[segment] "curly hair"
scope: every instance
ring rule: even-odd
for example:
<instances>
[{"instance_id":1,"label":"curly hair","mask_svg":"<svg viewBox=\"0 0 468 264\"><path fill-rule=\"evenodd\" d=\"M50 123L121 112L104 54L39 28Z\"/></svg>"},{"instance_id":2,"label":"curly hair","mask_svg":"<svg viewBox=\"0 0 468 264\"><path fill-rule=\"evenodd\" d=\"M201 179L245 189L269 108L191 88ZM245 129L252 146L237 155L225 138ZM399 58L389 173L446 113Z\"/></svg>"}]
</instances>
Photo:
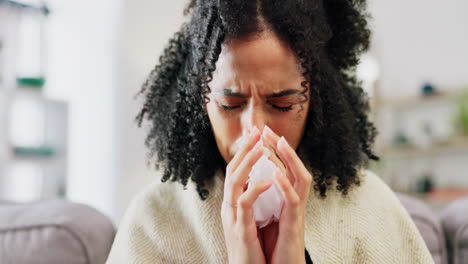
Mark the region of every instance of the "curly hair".
<instances>
[{"instance_id":1,"label":"curly hair","mask_svg":"<svg viewBox=\"0 0 468 264\"><path fill-rule=\"evenodd\" d=\"M359 169L368 166L369 159L379 160L371 150L377 131L368 118L369 105L367 96L356 77L356 67L359 61L359 55L369 48L370 31L367 24L366 0L360 0L289 0L279 1L257 0L192 0L184 11L190 18L172 38L141 89L136 96L144 96L144 104L135 119L140 127L145 118L150 124L145 144L149 149L148 160L156 156L155 167L158 171L163 166L162 181L178 181L186 187L189 177L195 183L201 199L205 200L209 194L206 183L214 178L214 172L220 168L224 170L226 164L217 147L205 105L210 101L207 95L211 92L209 85L224 42L229 39L244 39L260 33L266 26L290 46L299 59L305 81L301 83L305 93L310 88L310 105L303 137L299 145L303 161L311 168L314 179L314 191L324 198L334 179L338 180L336 188L345 196L353 184L360 185Z\"/></svg>"}]
</instances>

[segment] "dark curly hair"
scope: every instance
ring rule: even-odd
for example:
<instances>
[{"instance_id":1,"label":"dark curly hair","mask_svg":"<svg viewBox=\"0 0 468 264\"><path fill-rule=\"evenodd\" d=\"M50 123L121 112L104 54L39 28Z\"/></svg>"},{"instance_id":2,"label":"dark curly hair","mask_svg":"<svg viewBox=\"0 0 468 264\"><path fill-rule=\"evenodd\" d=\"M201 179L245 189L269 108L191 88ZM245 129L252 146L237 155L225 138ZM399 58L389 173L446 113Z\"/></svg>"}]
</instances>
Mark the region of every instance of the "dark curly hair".
<instances>
[{"instance_id":1,"label":"dark curly hair","mask_svg":"<svg viewBox=\"0 0 468 264\"><path fill-rule=\"evenodd\" d=\"M148 161L156 155L155 168L164 167L162 181L180 181L185 187L190 177L196 184L197 190L202 200L206 199L209 193L206 183L212 179L216 170L221 168L225 171L225 162L218 150L206 109L207 96L211 91L209 86L224 40L247 38L259 33L266 27L288 44L299 58L305 80L301 85L305 90L310 88L310 105L304 135L299 145L302 160L311 168L315 183L314 190L324 198L335 177L337 181L337 189L345 195L353 184L360 185L359 169L367 166L369 159L378 160L371 148L377 132L367 116L369 109L368 98L356 77L355 68L359 61L358 56L369 47L370 31L367 24L366 0L281 0L192 0L183 13L191 17L172 38L137 96L144 95L144 104L136 119L140 127L145 118L150 122L149 133L144 144L149 148Z\"/></svg>"}]
</instances>

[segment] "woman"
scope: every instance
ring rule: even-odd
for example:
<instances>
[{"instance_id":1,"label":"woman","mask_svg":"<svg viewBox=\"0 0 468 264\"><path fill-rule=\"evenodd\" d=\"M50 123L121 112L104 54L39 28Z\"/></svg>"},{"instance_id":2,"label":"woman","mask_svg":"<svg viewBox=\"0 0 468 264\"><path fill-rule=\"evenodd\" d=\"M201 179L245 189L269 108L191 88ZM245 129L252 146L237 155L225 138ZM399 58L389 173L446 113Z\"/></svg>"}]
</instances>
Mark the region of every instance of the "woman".
<instances>
[{"instance_id":1,"label":"woman","mask_svg":"<svg viewBox=\"0 0 468 264\"><path fill-rule=\"evenodd\" d=\"M192 17L172 39L141 91L146 100L137 118L140 126L145 117L151 127L145 144L157 158L156 169L163 169L162 181L157 181L134 199L121 224L107 263L424 263L432 263L431 256L414 224L393 193L379 178L365 169L369 159L377 159L371 149L376 130L367 117L368 101L354 73L359 54L368 48L370 33L366 24L365 0L291 1L243 0L197 0L191 2L185 13ZM280 219L260 229L256 226L252 206L257 197L271 186L273 182L277 183L284 198ZM272 179L258 182L247 188L248 173L264 151L259 142L262 136L264 144L275 154L270 158L278 167Z\"/></svg>"}]
</instances>

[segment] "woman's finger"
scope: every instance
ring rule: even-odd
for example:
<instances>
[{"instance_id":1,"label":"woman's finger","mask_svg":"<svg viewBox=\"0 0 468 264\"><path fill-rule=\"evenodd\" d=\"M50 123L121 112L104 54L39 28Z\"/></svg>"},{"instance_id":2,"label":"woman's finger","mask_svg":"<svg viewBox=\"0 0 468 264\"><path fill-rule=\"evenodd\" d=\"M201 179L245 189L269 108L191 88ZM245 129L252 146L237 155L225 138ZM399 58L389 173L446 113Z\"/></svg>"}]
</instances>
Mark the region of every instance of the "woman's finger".
<instances>
[{"instance_id":1,"label":"woman's finger","mask_svg":"<svg viewBox=\"0 0 468 264\"><path fill-rule=\"evenodd\" d=\"M312 180L312 177L308 170L307 170L295 151L287 142L284 137L281 137L277 144L278 154L283 161L285 162L288 169L294 176L295 180L294 186L299 196L303 199L307 198Z\"/></svg>"},{"instance_id":2,"label":"woman's finger","mask_svg":"<svg viewBox=\"0 0 468 264\"><path fill-rule=\"evenodd\" d=\"M236 170L232 174L229 178L225 179L226 182L225 187L225 196L224 196L227 201L231 201L235 203L240 196L244 191L244 187L249 176L248 175L251 170L253 165L259 160L263 153L263 148L259 141L254 148L249 151Z\"/></svg>"},{"instance_id":3,"label":"woman's finger","mask_svg":"<svg viewBox=\"0 0 468 264\"><path fill-rule=\"evenodd\" d=\"M247 138L243 143L240 148L236 153L233 158L229 163L227 167L227 171L231 172L231 173L235 171L241 162L247 154L254 146L259 140L261 136L259 131L257 127L254 127Z\"/></svg>"},{"instance_id":4,"label":"woman's finger","mask_svg":"<svg viewBox=\"0 0 468 264\"><path fill-rule=\"evenodd\" d=\"M272 160L278 167L278 165L275 161L275 156L277 159L279 157L277 148L277 144L280 138L277 134L272 131L266 124L263 130L262 135L262 136L265 142L274 150L274 154L275 154L273 159L269 159ZM287 177L294 186L295 181L294 174L293 176L291 172L288 172L286 166L285 162L281 160L281 158L278 159L282 162L281 163L282 167L286 169L286 173L283 169L283 173L285 173Z\"/></svg>"},{"instance_id":5,"label":"woman's finger","mask_svg":"<svg viewBox=\"0 0 468 264\"><path fill-rule=\"evenodd\" d=\"M265 140L268 144L274 148L276 155L279 156L283 163L286 167L286 175L287 177L290 181L293 186L295 186L296 181L296 177L293 172L288 166L281 156L280 157L277 145L280 138L277 134L272 131L269 127L265 125L262 135Z\"/></svg>"},{"instance_id":6,"label":"woman's finger","mask_svg":"<svg viewBox=\"0 0 468 264\"><path fill-rule=\"evenodd\" d=\"M260 194L267 190L271 187L272 183L272 179L266 179L261 181L256 182L249 186L246 192L245 192L239 197L237 211L238 216L237 221L242 225L246 225L252 222L253 217L253 204Z\"/></svg>"},{"instance_id":7,"label":"woman's finger","mask_svg":"<svg viewBox=\"0 0 468 264\"><path fill-rule=\"evenodd\" d=\"M226 170L226 174L224 188L224 197L225 205L229 204L233 204L237 202L237 198L241 195L243 191L243 186L240 191L238 187L237 190L233 185L234 179L232 178L237 178L235 172L240 163L245 159L247 154L253 149L254 145L259 142L260 136L259 130L255 127L254 127L245 141L241 146L227 166ZM228 214L231 218L235 219L236 218L235 214L236 210L232 208L225 208L228 210L223 210L223 215Z\"/></svg>"},{"instance_id":8,"label":"woman's finger","mask_svg":"<svg viewBox=\"0 0 468 264\"><path fill-rule=\"evenodd\" d=\"M280 137L273 132L269 127L265 126L264 130L262 135L270 145L275 145L276 152L283 162L285 163L289 173L288 177L289 179L291 174L294 179L294 186L301 198L307 197L308 192L312 178L308 170L307 170L294 149L288 144L284 137Z\"/></svg>"},{"instance_id":9,"label":"woman's finger","mask_svg":"<svg viewBox=\"0 0 468 264\"><path fill-rule=\"evenodd\" d=\"M280 188L279 188L281 192L283 195L285 203L285 206L289 208L297 208L300 204L301 201L295 190L288 180L285 175L283 175L279 169L275 169L274 176L274 177Z\"/></svg>"},{"instance_id":10,"label":"woman's finger","mask_svg":"<svg viewBox=\"0 0 468 264\"><path fill-rule=\"evenodd\" d=\"M286 165L281 160L276 153L276 152L269 149L272 153L269 158L269 160L273 162L282 172L288 176L287 173ZM291 182L291 184L294 184L294 179L291 175L291 178L288 177Z\"/></svg>"},{"instance_id":11,"label":"woman's finger","mask_svg":"<svg viewBox=\"0 0 468 264\"><path fill-rule=\"evenodd\" d=\"M269 145L276 150L277 144L278 140L279 142L280 137L275 133L266 125L265 124L263 131L262 130L262 135L268 145Z\"/></svg>"}]
</instances>

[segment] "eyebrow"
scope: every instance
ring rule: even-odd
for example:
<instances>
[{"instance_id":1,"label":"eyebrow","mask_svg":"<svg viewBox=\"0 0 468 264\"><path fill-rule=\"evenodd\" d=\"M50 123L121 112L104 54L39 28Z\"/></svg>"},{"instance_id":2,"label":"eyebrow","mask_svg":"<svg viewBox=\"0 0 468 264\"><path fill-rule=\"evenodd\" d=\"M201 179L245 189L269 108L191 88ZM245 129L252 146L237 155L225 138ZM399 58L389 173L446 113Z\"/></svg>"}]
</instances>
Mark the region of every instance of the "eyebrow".
<instances>
[{"instance_id":1,"label":"eyebrow","mask_svg":"<svg viewBox=\"0 0 468 264\"><path fill-rule=\"evenodd\" d=\"M287 96L300 93L300 91L295 89L289 89L274 93L273 93L266 95L266 98L275 98L280 97ZM235 97L242 98L247 98L248 96L244 94L236 92L234 92L230 89L223 89L223 90L218 93L220 93L225 96Z\"/></svg>"}]
</instances>

